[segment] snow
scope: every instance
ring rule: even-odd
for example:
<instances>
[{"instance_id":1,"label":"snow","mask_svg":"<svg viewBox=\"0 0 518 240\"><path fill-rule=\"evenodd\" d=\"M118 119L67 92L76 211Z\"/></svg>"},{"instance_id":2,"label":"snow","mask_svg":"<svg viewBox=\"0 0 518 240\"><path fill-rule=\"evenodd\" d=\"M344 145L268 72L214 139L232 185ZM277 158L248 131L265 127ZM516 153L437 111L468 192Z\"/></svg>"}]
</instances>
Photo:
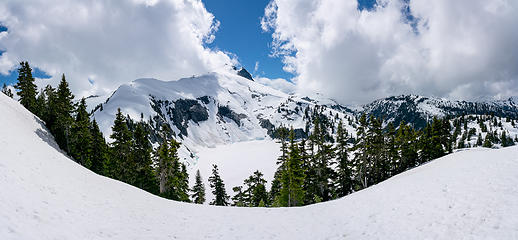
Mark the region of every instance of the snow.
<instances>
[{"instance_id":1,"label":"snow","mask_svg":"<svg viewBox=\"0 0 518 240\"><path fill-rule=\"evenodd\" d=\"M75 163L55 148L56 144L38 119L13 100L0 93L0 190L0 239L232 239L518 239L518 147L499 149L472 149L454 153L398 175L377 185L337 200L304 207L267 209L257 208L219 207L181 203L160 198L123 183L97 175ZM200 154L217 154L209 150ZM233 171L226 166L226 171Z\"/></svg>"},{"instance_id":2,"label":"snow","mask_svg":"<svg viewBox=\"0 0 518 240\"><path fill-rule=\"evenodd\" d=\"M209 191L210 187L208 183L208 178L212 173L212 165L216 163L220 174L225 184L227 194L234 195L232 187L243 185L243 181L250 176L254 172L258 170L264 174L264 179L267 180L267 189L269 189L272 180L277 167L277 158L281 155L280 150L280 144L270 140L254 140L256 141L241 142L219 146L212 148L202 148L197 155L199 161L188 168L191 186L194 185L196 171L199 170L202 177L205 183L205 189L207 189L206 196L209 201L213 199L213 194Z\"/></svg>"}]
</instances>

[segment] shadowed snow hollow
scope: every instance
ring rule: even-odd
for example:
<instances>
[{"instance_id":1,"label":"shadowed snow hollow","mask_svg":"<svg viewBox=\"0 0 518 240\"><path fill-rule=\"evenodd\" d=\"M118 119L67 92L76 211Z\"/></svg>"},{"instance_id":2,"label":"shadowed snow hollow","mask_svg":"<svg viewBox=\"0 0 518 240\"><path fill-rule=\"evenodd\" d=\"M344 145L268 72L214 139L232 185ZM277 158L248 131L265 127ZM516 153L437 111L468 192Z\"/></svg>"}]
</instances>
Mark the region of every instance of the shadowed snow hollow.
<instances>
[{"instance_id":1,"label":"shadowed snow hollow","mask_svg":"<svg viewBox=\"0 0 518 240\"><path fill-rule=\"evenodd\" d=\"M299 208L252 208L218 207L181 203L160 198L120 182L97 175L73 162L56 149L54 140L36 118L15 101L0 93L0 189L0 239L231 239L518 239L518 147L513 147L497 150L475 149L452 154L396 176L375 186L338 200Z\"/></svg>"}]
</instances>

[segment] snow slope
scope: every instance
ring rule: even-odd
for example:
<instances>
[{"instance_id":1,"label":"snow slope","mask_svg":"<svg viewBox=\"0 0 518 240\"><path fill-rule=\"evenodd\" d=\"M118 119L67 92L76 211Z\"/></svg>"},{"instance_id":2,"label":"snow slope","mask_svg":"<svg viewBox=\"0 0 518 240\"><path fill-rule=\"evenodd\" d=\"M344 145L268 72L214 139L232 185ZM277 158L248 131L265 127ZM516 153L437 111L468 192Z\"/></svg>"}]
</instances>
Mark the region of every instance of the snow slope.
<instances>
[{"instance_id":1,"label":"snow slope","mask_svg":"<svg viewBox=\"0 0 518 240\"><path fill-rule=\"evenodd\" d=\"M55 148L56 144L37 119L12 99L0 94L0 190L0 239L220 239L518 239L518 147L499 149L472 149L452 154L396 176L375 186L338 200L299 208L279 208L275 209L219 207L181 203L160 198L123 183L97 175L73 162Z\"/></svg>"}]
</instances>

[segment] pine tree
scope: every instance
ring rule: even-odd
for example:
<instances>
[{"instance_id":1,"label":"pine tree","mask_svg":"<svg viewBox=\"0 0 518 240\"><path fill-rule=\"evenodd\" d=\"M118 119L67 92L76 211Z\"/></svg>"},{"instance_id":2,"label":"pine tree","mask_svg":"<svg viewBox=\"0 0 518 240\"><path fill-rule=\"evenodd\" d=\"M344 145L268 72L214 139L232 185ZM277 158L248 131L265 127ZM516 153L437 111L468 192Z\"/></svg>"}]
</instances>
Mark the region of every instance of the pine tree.
<instances>
[{"instance_id":1,"label":"pine tree","mask_svg":"<svg viewBox=\"0 0 518 240\"><path fill-rule=\"evenodd\" d=\"M47 85L44 90L44 95L45 93L46 99L44 113L42 114L42 118L44 121L47 127L51 132L53 134L55 134L55 128L57 116L57 96L56 91L51 85Z\"/></svg>"},{"instance_id":2,"label":"pine tree","mask_svg":"<svg viewBox=\"0 0 518 240\"><path fill-rule=\"evenodd\" d=\"M135 169L136 179L134 185L140 188L149 192L156 192L156 188L157 184L155 176L152 165L153 163L151 155L153 150L149 137L150 134L148 129L142 119L136 126L134 133L134 140L133 155L132 157L135 164Z\"/></svg>"},{"instance_id":3,"label":"pine tree","mask_svg":"<svg viewBox=\"0 0 518 240\"><path fill-rule=\"evenodd\" d=\"M37 88L34 83L35 79L32 75L32 70L28 63L29 62L20 62L20 67L18 70L18 74L17 83L13 86L18 90L17 94L20 98L20 102L25 108L34 113L36 112L36 104Z\"/></svg>"},{"instance_id":4,"label":"pine tree","mask_svg":"<svg viewBox=\"0 0 518 240\"><path fill-rule=\"evenodd\" d=\"M14 95L11 90L11 88L10 90L4 82L2 89L2 93L3 93L7 96L11 98L15 97L14 96Z\"/></svg>"},{"instance_id":5,"label":"pine tree","mask_svg":"<svg viewBox=\"0 0 518 240\"><path fill-rule=\"evenodd\" d=\"M303 187L304 181L304 171L302 168L303 163L300 155L298 145L295 143L293 127L290 131L290 142L288 154L287 158L284 164L285 165L281 174L281 183L282 187L280 191L280 200L281 206L285 206L289 207L294 206L299 206L303 205L304 201L304 191Z\"/></svg>"},{"instance_id":6,"label":"pine tree","mask_svg":"<svg viewBox=\"0 0 518 240\"><path fill-rule=\"evenodd\" d=\"M167 133L169 130L164 124L163 131L164 141L157 150L156 155L158 159L159 189L161 195L169 199L188 202L190 201L188 193L189 190L188 185L188 174L185 165L180 162L177 151L180 147L180 143L173 138L167 141Z\"/></svg>"},{"instance_id":7,"label":"pine tree","mask_svg":"<svg viewBox=\"0 0 518 240\"><path fill-rule=\"evenodd\" d=\"M236 186L232 188L232 189L234 193L234 196L232 196L232 202L233 200L232 206L236 206L241 207L248 206L245 199L245 194L243 191L243 187L241 186Z\"/></svg>"},{"instance_id":8,"label":"pine tree","mask_svg":"<svg viewBox=\"0 0 518 240\"><path fill-rule=\"evenodd\" d=\"M47 111L46 101L47 101L46 97L45 92L43 89L38 95L36 99L36 110L35 115L39 117L41 120L45 119L45 114L47 113L46 109Z\"/></svg>"},{"instance_id":9,"label":"pine tree","mask_svg":"<svg viewBox=\"0 0 518 240\"><path fill-rule=\"evenodd\" d=\"M203 204L205 201L205 186L202 180L199 169L197 170L195 178L195 185L194 185L192 190L193 194L191 195L193 202L199 204Z\"/></svg>"},{"instance_id":10,"label":"pine tree","mask_svg":"<svg viewBox=\"0 0 518 240\"><path fill-rule=\"evenodd\" d=\"M266 205L269 201L269 197L265 187L266 181L263 177L263 174L257 169L250 177L244 180L244 185L247 188L243 190L244 197L243 199L246 206L251 206L255 207L259 206L261 201Z\"/></svg>"},{"instance_id":11,"label":"pine tree","mask_svg":"<svg viewBox=\"0 0 518 240\"><path fill-rule=\"evenodd\" d=\"M476 145L478 146L482 146L483 144L482 136L481 133L479 133L477 138L477 142Z\"/></svg>"},{"instance_id":12,"label":"pine tree","mask_svg":"<svg viewBox=\"0 0 518 240\"><path fill-rule=\"evenodd\" d=\"M336 139L336 146L335 150L336 162L338 163L337 168L336 189L337 197L342 197L347 195L352 192L353 185L352 178L352 173L351 164L348 159L347 133L347 129L344 129L342 121L340 120L337 130Z\"/></svg>"},{"instance_id":13,"label":"pine tree","mask_svg":"<svg viewBox=\"0 0 518 240\"><path fill-rule=\"evenodd\" d=\"M55 125L51 126L51 131L54 134L56 141L61 148L69 154L71 154L70 142L71 138L71 128L74 121L72 114L74 110L74 106L72 101L74 97L70 90L64 74L63 73L62 79L58 87L56 94L56 105L54 110L56 114L56 120Z\"/></svg>"},{"instance_id":14,"label":"pine tree","mask_svg":"<svg viewBox=\"0 0 518 240\"><path fill-rule=\"evenodd\" d=\"M314 127L313 132L309 138L314 144L316 148L316 152L311 159L312 163L310 165L313 169L313 174L312 184L315 185L309 188L313 190L310 194L320 197L324 201L331 200L334 192L333 185L336 174L331 167L334 152L331 144L326 141L328 137L328 130L325 124L320 123L320 118L316 117L314 120Z\"/></svg>"},{"instance_id":15,"label":"pine tree","mask_svg":"<svg viewBox=\"0 0 518 240\"><path fill-rule=\"evenodd\" d=\"M400 160L399 152L396 145L396 131L393 122L390 122L387 126L385 136L385 141L384 156L387 166L386 165L386 170L385 177L389 177L393 176L396 172L397 167Z\"/></svg>"},{"instance_id":16,"label":"pine tree","mask_svg":"<svg viewBox=\"0 0 518 240\"><path fill-rule=\"evenodd\" d=\"M209 204L213 205L222 206L227 206L229 197L226 192L225 187L225 185L219 174L217 165L213 165L212 173L212 177L211 175L208 180L212 189L212 192L215 197L215 199Z\"/></svg>"},{"instance_id":17,"label":"pine tree","mask_svg":"<svg viewBox=\"0 0 518 240\"><path fill-rule=\"evenodd\" d=\"M90 129L90 134L92 138L91 148L90 165L86 167L98 174L104 174L105 164L107 163L108 153L108 147L105 141L105 139L95 119L92 122Z\"/></svg>"},{"instance_id":18,"label":"pine tree","mask_svg":"<svg viewBox=\"0 0 518 240\"><path fill-rule=\"evenodd\" d=\"M106 175L112 178L114 178L131 184L135 181L132 178L134 175L130 173L135 169L134 163L132 157L132 146L133 137L128 127L126 119L122 114L120 109L118 109L110 137L114 140L111 144L110 152L110 156L108 161L106 165Z\"/></svg>"},{"instance_id":19,"label":"pine tree","mask_svg":"<svg viewBox=\"0 0 518 240\"><path fill-rule=\"evenodd\" d=\"M483 145L483 147L487 148L491 148L493 144L492 145L491 137L491 133L488 133L485 138Z\"/></svg>"},{"instance_id":20,"label":"pine tree","mask_svg":"<svg viewBox=\"0 0 518 240\"><path fill-rule=\"evenodd\" d=\"M369 161L367 149L367 140L368 142L367 136L368 124L365 113L359 118L359 125L357 129L357 139L356 143L354 147L355 152L354 163L353 163L356 169L356 177L358 181L359 185L357 186L355 190L366 188L368 185L368 169L370 164Z\"/></svg>"},{"instance_id":21,"label":"pine tree","mask_svg":"<svg viewBox=\"0 0 518 240\"><path fill-rule=\"evenodd\" d=\"M84 98L82 98L78 107L76 111L76 118L71 128L71 137L70 143L71 155L77 162L86 167L90 168L92 164L90 157L91 157L91 150L92 138L90 130L90 117L86 109L86 103Z\"/></svg>"}]
</instances>

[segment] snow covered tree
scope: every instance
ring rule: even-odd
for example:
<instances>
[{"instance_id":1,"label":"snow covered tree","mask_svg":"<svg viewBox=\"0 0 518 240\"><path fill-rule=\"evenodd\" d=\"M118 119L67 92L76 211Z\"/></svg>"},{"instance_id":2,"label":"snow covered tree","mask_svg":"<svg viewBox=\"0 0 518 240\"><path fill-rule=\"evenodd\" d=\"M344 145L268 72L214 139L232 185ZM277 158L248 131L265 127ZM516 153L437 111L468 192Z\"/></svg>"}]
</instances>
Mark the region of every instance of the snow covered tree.
<instances>
[{"instance_id":1,"label":"snow covered tree","mask_svg":"<svg viewBox=\"0 0 518 240\"><path fill-rule=\"evenodd\" d=\"M18 90L17 94L20 98L19 101L25 108L34 113L36 112L36 104L37 88L34 83L35 79L32 75L32 69L27 62L20 62L20 67L18 70L18 74L17 83L13 86Z\"/></svg>"},{"instance_id":2,"label":"snow covered tree","mask_svg":"<svg viewBox=\"0 0 518 240\"><path fill-rule=\"evenodd\" d=\"M11 90L11 88L10 90L4 82L2 89L2 93L3 93L7 96L11 98L15 97L14 96L14 95Z\"/></svg>"},{"instance_id":3,"label":"snow covered tree","mask_svg":"<svg viewBox=\"0 0 518 240\"><path fill-rule=\"evenodd\" d=\"M205 202L205 186L202 180L202 178L199 170L197 170L195 178L195 183L192 189L193 194L191 195L193 203L202 204Z\"/></svg>"},{"instance_id":4,"label":"snow covered tree","mask_svg":"<svg viewBox=\"0 0 518 240\"><path fill-rule=\"evenodd\" d=\"M215 197L215 199L210 203L211 205L226 206L228 205L229 196L227 194L225 189L225 185L219 174L217 165L213 165L212 174L209 178L208 180L212 189L212 192Z\"/></svg>"}]
</instances>

